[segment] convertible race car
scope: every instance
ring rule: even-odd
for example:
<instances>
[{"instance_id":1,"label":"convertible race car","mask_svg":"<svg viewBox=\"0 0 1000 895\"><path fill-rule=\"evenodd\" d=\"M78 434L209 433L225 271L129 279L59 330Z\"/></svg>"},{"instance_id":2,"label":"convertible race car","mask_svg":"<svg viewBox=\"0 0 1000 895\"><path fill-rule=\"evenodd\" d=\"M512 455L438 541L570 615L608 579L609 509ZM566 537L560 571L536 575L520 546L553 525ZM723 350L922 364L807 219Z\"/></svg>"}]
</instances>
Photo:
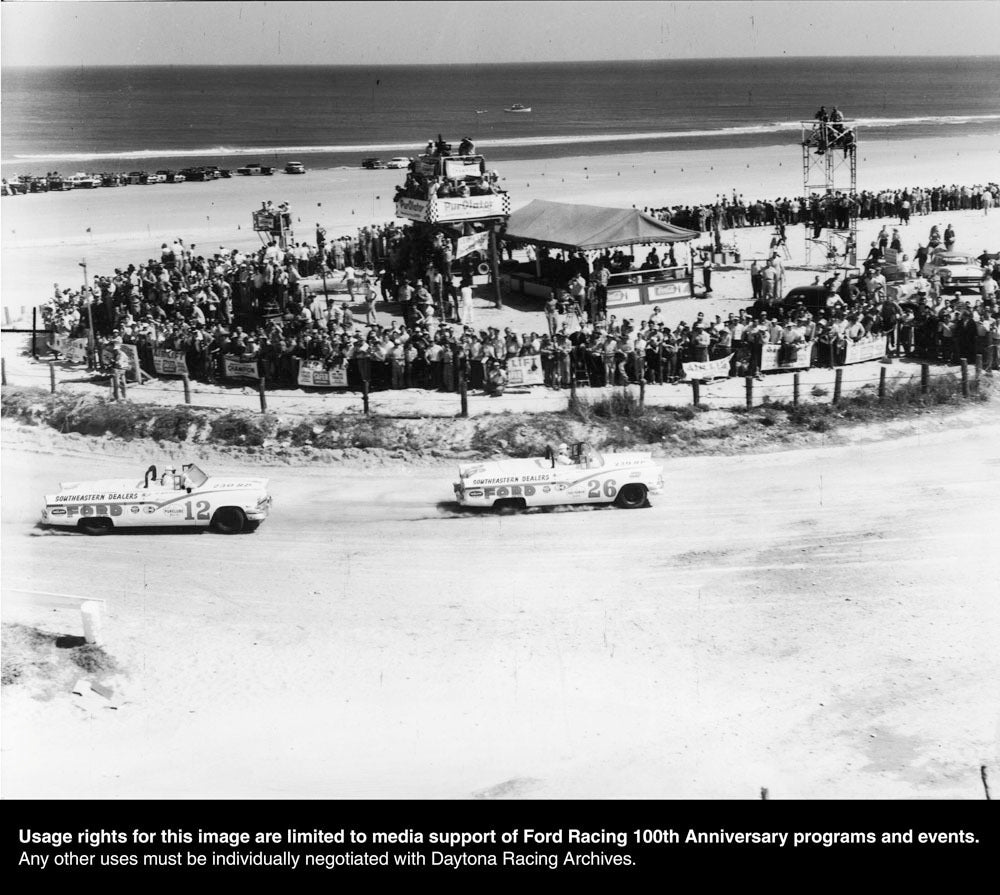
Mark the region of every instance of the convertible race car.
<instances>
[{"instance_id":1,"label":"convertible race car","mask_svg":"<svg viewBox=\"0 0 1000 895\"><path fill-rule=\"evenodd\" d=\"M610 504L629 509L648 506L648 494L658 494L663 488L662 468L653 463L649 452L617 453L602 455L586 442L580 442L570 446L548 447L542 458L504 460L499 462L464 464L459 467L459 482L454 484L455 495L461 507L490 508L503 511L514 511L536 506L553 506L567 504Z\"/></svg>"},{"instance_id":2,"label":"convertible race car","mask_svg":"<svg viewBox=\"0 0 1000 895\"><path fill-rule=\"evenodd\" d=\"M271 500L265 478L208 476L196 464L185 464L178 475L174 468L167 468L158 478L156 466L149 466L142 479L117 479L60 483L58 493L46 495L41 520L43 525L76 528L88 534L105 534L116 528L135 527L208 527L220 533L231 534L253 530L268 516Z\"/></svg>"}]
</instances>

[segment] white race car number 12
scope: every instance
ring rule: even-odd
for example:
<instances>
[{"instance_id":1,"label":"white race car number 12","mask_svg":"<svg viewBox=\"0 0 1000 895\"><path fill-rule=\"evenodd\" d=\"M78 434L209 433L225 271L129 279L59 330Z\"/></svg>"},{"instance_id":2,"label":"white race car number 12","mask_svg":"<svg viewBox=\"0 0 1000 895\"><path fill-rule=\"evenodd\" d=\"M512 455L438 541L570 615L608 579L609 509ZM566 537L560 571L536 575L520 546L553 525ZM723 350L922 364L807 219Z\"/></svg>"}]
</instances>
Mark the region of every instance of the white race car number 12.
<instances>
[{"instance_id":1,"label":"white race car number 12","mask_svg":"<svg viewBox=\"0 0 1000 895\"><path fill-rule=\"evenodd\" d=\"M209 501L204 500L196 501L194 513L192 509L192 501L185 501L186 514L185 519L191 521L195 520L206 521L210 519L209 513L210 505Z\"/></svg>"},{"instance_id":2,"label":"white race car number 12","mask_svg":"<svg viewBox=\"0 0 1000 895\"><path fill-rule=\"evenodd\" d=\"M602 497L602 491L604 498L613 499L617 493L617 489L615 480L609 479L604 482L602 490L601 483L597 480L590 480L588 483L588 498L593 499L598 499Z\"/></svg>"}]
</instances>

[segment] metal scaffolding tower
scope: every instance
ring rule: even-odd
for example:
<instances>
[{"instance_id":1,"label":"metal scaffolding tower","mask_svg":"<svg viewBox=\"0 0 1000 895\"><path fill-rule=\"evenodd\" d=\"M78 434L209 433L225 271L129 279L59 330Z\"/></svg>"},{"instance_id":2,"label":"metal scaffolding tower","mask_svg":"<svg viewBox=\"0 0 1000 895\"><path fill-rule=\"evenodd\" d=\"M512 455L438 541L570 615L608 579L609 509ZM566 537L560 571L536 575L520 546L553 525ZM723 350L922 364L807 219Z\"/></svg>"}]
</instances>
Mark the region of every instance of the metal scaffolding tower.
<instances>
[{"instance_id":1,"label":"metal scaffolding tower","mask_svg":"<svg viewBox=\"0 0 1000 895\"><path fill-rule=\"evenodd\" d=\"M828 268L857 266L858 240L857 160L858 144L858 130L855 121L801 121L801 138L803 177L803 191L808 219L805 235L805 256L807 265Z\"/></svg>"}]
</instances>

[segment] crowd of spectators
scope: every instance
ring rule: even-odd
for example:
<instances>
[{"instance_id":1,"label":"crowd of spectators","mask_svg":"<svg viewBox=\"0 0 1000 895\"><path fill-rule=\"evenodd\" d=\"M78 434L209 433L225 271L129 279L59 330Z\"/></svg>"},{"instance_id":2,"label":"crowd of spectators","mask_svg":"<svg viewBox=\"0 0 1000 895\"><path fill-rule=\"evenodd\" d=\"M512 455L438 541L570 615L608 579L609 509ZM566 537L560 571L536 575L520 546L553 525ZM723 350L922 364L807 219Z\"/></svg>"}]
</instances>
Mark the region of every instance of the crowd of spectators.
<instances>
[{"instance_id":1,"label":"crowd of spectators","mask_svg":"<svg viewBox=\"0 0 1000 895\"><path fill-rule=\"evenodd\" d=\"M891 217L906 225L912 217L952 211L981 210L985 214L1000 203L1000 185L991 183L971 186L948 185L876 191L862 190L854 196L839 191L831 194L749 200L734 192L732 196L717 195L714 202L691 206L670 206L659 208L646 208L647 212L662 220L703 233L749 227L770 227L801 224L846 229L851 218L869 220Z\"/></svg>"},{"instance_id":2,"label":"crowd of spectators","mask_svg":"<svg viewBox=\"0 0 1000 895\"><path fill-rule=\"evenodd\" d=\"M753 346L777 342L789 347L809 343L816 363L837 363L848 340L888 334L892 352L947 362L982 355L986 368L997 369L998 284L1000 265L994 256L982 255L984 278L980 296L959 296L943 291L940 283L920 281L919 266L903 274L911 284L907 300L878 288L883 250L897 246L898 230L877 239L879 254L866 260L865 276L827 281L830 300L825 312L781 306L782 280L766 270L781 265L776 253L764 270L751 271L754 306L725 320L701 318L667 327L656 305L646 320L608 316L605 302L608 279L615 270L673 266L685 243L650 253L638 268L633 257L611 252L591 264L579 254L544 258L542 263L566 283L545 306L545 324L538 333L476 329L469 266L452 265L446 241L417 246L411 229L388 225L362 228L353 236L327 241L320 229L315 244L267 242L254 252L225 249L205 253L179 239L161 246L160 256L98 276L84 289L54 288L53 298L42 307L44 323L59 336L87 339L93 327L96 366L114 366L117 346L134 345L144 374L155 376L154 351L183 352L191 378L212 382L223 379L223 357L257 363L260 375L276 386L294 386L303 360L346 369L349 388L367 379L373 387L456 389L460 373L468 375L471 387L486 386L510 356L536 356L546 385L563 388L576 381L602 385L633 381L670 382L683 376L682 363L730 357L732 375L759 375L761 354ZM380 297L401 313L390 326L380 325L374 310ZM330 290L316 291L316 279L329 279ZM760 282L774 282L769 294L760 291Z\"/></svg>"}]
</instances>

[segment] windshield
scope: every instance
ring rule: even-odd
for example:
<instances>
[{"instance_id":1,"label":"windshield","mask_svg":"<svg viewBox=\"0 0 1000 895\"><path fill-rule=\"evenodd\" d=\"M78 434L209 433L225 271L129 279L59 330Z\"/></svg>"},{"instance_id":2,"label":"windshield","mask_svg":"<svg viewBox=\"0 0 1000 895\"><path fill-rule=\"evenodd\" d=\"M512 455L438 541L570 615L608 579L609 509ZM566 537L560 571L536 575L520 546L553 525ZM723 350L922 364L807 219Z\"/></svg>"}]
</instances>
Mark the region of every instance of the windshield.
<instances>
[{"instance_id":1,"label":"windshield","mask_svg":"<svg viewBox=\"0 0 1000 895\"><path fill-rule=\"evenodd\" d=\"M207 480L207 476L196 464L187 464L184 468L189 484L194 487L200 487Z\"/></svg>"}]
</instances>

